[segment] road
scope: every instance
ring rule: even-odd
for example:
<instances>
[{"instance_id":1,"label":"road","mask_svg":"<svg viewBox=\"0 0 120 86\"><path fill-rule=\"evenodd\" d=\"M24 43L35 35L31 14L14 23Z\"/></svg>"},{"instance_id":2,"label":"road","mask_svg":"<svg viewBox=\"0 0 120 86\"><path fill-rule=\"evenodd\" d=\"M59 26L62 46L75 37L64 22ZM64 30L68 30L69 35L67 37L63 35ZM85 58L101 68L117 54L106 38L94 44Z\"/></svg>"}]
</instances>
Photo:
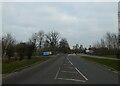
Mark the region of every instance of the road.
<instances>
[{"instance_id":1,"label":"road","mask_svg":"<svg viewBox=\"0 0 120 86\"><path fill-rule=\"evenodd\" d=\"M46 61L33 66L23 70L19 72L14 73L8 76L3 78L3 84L118 84L118 75L119 74L115 73L107 68L102 66L85 60L75 55L71 55L73 54L69 55L60 55L52 58Z\"/></svg>"}]
</instances>

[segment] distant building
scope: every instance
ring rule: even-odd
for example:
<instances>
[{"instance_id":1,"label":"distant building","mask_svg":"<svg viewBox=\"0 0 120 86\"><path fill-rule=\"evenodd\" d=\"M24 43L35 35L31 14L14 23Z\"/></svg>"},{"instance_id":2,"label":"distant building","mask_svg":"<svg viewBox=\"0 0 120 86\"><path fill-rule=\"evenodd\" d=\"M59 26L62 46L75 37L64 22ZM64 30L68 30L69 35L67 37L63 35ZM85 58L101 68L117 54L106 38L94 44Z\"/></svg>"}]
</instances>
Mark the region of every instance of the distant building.
<instances>
[{"instance_id":1,"label":"distant building","mask_svg":"<svg viewBox=\"0 0 120 86\"><path fill-rule=\"evenodd\" d=\"M93 50L86 49L88 50L84 51L89 54L93 54Z\"/></svg>"}]
</instances>

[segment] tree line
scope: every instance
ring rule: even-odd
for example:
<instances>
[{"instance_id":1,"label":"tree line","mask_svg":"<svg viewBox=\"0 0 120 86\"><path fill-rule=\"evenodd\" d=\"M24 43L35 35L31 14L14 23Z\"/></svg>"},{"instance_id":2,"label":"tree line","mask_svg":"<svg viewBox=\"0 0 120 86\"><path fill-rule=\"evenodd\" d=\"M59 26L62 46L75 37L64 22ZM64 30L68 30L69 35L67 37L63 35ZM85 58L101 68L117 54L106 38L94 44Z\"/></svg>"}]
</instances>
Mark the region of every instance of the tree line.
<instances>
[{"instance_id":1,"label":"tree line","mask_svg":"<svg viewBox=\"0 0 120 86\"><path fill-rule=\"evenodd\" d=\"M72 52L75 53L85 53L86 48L84 48L82 44L75 44L73 47Z\"/></svg>"},{"instance_id":2,"label":"tree line","mask_svg":"<svg viewBox=\"0 0 120 86\"><path fill-rule=\"evenodd\" d=\"M118 55L120 52L118 48L118 35L115 33L110 33L108 32L103 36L104 37L99 40L101 41L98 41L92 45L94 46L90 48L90 49L94 51L94 54L99 55Z\"/></svg>"},{"instance_id":3,"label":"tree line","mask_svg":"<svg viewBox=\"0 0 120 86\"><path fill-rule=\"evenodd\" d=\"M29 41L23 42L19 42L9 33L3 36L2 35L2 40L0 42L2 45L2 58L3 62L10 62L14 60L12 59L17 60L22 60L26 58L28 59L32 59L30 58L34 55L40 55L40 52L49 51L53 51L55 54L55 52L70 53L70 49L69 44L66 38L61 37L60 33L59 33L55 31L53 31L46 33L44 31L40 31L36 33L33 33L31 37L27 40Z\"/></svg>"},{"instance_id":4,"label":"tree line","mask_svg":"<svg viewBox=\"0 0 120 86\"><path fill-rule=\"evenodd\" d=\"M118 48L119 46L118 47L119 43L118 45L119 41L118 38L118 34L114 33L110 33L108 32L102 37L104 38L102 38L98 41L94 43L92 44L94 45L89 45L89 47L88 48L84 48L82 44L81 45L79 44L75 44L73 47L72 52L77 53L84 53L89 54L102 55L100 56L104 55L102 56L106 55L110 55L117 56L117 58L120 58L120 49ZM89 52L86 52L86 50L89 50Z\"/></svg>"},{"instance_id":5,"label":"tree line","mask_svg":"<svg viewBox=\"0 0 120 86\"><path fill-rule=\"evenodd\" d=\"M66 38L62 37L61 37L60 33L55 31L51 31L47 33L43 32L45 31L40 31L36 33L33 33L29 39L25 42L19 42L9 33L2 36L2 40L0 40L0 44L2 45L2 58L3 62L10 62L16 60L31 59L32 56L36 55L40 55L41 52L50 51L52 51L54 55L55 54L59 52L60 53L86 53L84 52L88 49L86 47L85 49L81 43L81 45L77 44L73 46L73 49L70 49L69 44ZM120 50L118 48L118 35L114 33L111 33L107 32L104 36L104 37L100 39L100 40L93 44L93 46L90 45L89 50L93 50L93 54L98 55L115 55L119 54Z\"/></svg>"}]
</instances>

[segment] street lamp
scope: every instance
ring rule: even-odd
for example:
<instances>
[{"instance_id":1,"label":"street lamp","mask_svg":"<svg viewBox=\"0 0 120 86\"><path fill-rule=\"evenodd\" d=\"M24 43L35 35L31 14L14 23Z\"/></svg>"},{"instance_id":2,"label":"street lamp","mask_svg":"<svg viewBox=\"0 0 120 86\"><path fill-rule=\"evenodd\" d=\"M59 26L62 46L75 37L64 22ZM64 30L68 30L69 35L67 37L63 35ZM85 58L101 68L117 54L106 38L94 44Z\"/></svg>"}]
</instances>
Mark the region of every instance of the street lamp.
<instances>
[{"instance_id":1,"label":"street lamp","mask_svg":"<svg viewBox=\"0 0 120 86\"><path fill-rule=\"evenodd\" d=\"M118 42L117 47L118 45L117 52L117 58L120 58L120 12L118 12Z\"/></svg>"}]
</instances>

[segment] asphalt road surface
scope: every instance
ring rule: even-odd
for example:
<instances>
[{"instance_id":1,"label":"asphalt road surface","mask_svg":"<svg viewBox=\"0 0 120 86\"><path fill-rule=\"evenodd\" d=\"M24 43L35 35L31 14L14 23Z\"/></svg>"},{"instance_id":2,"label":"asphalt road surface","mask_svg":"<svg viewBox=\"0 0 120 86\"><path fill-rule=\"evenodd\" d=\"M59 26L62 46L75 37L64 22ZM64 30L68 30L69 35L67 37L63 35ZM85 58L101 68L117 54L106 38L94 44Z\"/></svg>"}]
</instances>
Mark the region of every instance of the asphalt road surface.
<instances>
[{"instance_id":1,"label":"asphalt road surface","mask_svg":"<svg viewBox=\"0 0 120 86\"><path fill-rule=\"evenodd\" d=\"M118 74L114 72L103 66L96 64L92 62L87 61L75 55L61 55L54 57L46 61L33 66L23 70L22 71L11 74L8 76L3 78L3 84L118 84Z\"/></svg>"}]
</instances>

